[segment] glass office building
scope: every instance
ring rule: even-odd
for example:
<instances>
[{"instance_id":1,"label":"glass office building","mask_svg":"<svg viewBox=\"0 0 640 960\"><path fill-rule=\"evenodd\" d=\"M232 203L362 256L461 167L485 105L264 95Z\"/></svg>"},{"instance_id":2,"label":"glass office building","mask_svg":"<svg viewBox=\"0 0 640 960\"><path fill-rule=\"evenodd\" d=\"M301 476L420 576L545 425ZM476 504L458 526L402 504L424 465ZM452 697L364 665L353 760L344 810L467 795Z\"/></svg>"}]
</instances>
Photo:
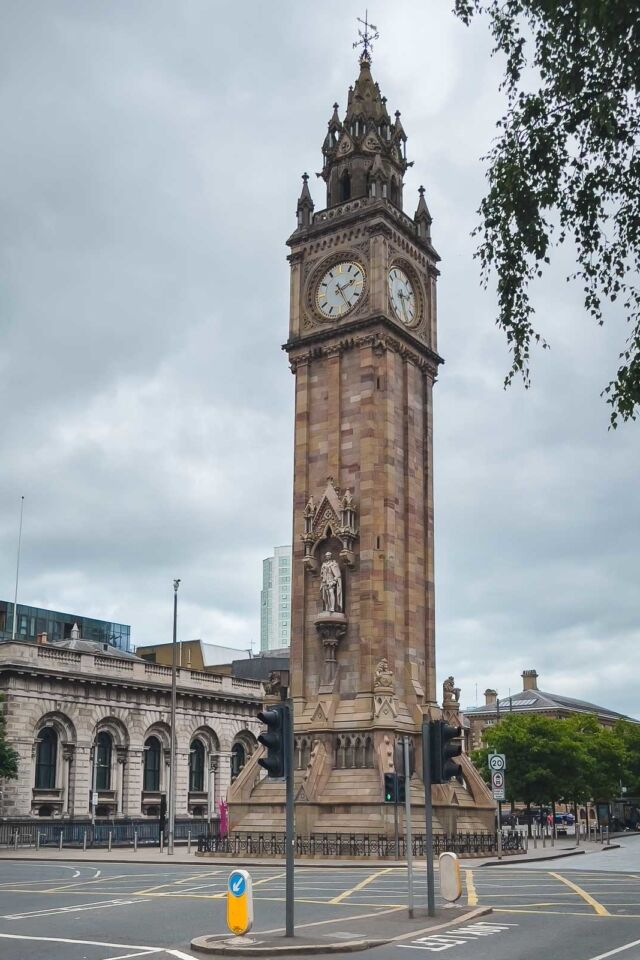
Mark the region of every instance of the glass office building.
<instances>
[{"instance_id":1,"label":"glass office building","mask_svg":"<svg viewBox=\"0 0 640 960\"><path fill-rule=\"evenodd\" d=\"M263 585L261 593L261 639L260 648L262 652L288 647L290 643L291 591L292 546L281 546L275 548L273 557L266 558L263 562Z\"/></svg>"},{"instance_id":2,"label":"glass office building","mask_svg":"<svg viewBox=\"0 0 640 960\"><path fill-rule=\"evenodd\" d=\"M83 616L28 606L17 603L17 614L16 640L35 642L38 635L46 633L48 642L52 643L69 638L74 624L78 625L82 639L105 643L124 651L131 652L130 626ZM0 641L12 640L14 603L0 600Z\"/></svg>"}]
</instances>

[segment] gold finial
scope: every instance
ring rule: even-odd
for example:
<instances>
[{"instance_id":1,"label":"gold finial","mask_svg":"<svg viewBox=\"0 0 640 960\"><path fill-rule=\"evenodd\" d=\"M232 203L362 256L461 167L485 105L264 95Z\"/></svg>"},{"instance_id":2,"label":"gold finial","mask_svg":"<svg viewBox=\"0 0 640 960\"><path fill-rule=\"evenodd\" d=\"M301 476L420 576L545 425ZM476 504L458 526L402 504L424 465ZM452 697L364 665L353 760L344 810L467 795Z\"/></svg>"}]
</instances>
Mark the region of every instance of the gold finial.
<instances>
[{"instance_id":1,"label":"gold finial","mask_svg":"<svg viewBox=\"0 0 640 960\"><path fill-rule=\"evenodd\" d=\"M358 23L362 24L364 30L358 28L358 34L360 39L353 43L354 49L361 45L363 48L360 58L360 62L371 62L371 53L373 46L372 41L379 39L379 33L376 26L368 21L368 9L365 12L365 19L356 18Z\"/></svg>"}]
</instances>

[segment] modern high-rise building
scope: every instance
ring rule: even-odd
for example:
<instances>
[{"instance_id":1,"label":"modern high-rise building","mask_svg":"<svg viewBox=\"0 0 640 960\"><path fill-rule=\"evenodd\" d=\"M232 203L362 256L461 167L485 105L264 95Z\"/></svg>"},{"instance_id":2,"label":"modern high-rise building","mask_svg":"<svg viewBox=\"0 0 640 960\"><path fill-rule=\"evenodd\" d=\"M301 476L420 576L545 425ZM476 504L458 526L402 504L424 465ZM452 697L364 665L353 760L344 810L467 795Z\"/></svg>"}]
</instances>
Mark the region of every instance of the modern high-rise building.
<instances>
[{"instance_id":1,"label":"modern high-rise building","mask_svg":"<svg viewBox=\"0 0 640 960\"><path fill-rule=\"evenodd\" d=\"M262 652L290 646L291 583L291 564L292 550L291 546L279 546L274 549L274 556L266 558L263 562L263 584L261 592L261 625L260 648Z\"/></svg>"},{"instance_id":2,"label":"modern high-rise building","mask_svg":"<svg viewBox=\"0 0 640 960\"><path fill-rule=\"evenodd\" d=\"M65 613L18 603L16 611L17 619L15 634L17 640L35 642L38 635L45 634L48 641L54 643L71 638L73 626L78 625L81 638L101 643L105 643L124 651L131 651L131 626L70 613ZM12 602L0 600L0 642L11 640L13 635L13 618L14 608Z\"/></svg>"}]
</instances>

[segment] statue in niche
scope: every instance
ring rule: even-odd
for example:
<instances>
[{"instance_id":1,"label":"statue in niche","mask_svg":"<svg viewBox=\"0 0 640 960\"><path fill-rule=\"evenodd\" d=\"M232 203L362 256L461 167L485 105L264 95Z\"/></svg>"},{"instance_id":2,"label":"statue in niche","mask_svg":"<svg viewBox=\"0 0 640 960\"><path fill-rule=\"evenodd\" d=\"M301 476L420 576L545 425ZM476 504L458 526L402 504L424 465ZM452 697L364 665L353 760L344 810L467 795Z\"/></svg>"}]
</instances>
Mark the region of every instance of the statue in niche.
<instances>
[{"instance_id":1,"label":"statue in niche","mask_svg":"<svg viewBox=\"0 0 640 960\"><path fill-rule=\"evenodd\" d=\"M331 613L339 612L343 612L343 601L342 574L338 562L334 560L331 551L324 554L324 560L322 564L320 573L321 579L321 596L323 611Z\"/></svg>"}]
</instances>

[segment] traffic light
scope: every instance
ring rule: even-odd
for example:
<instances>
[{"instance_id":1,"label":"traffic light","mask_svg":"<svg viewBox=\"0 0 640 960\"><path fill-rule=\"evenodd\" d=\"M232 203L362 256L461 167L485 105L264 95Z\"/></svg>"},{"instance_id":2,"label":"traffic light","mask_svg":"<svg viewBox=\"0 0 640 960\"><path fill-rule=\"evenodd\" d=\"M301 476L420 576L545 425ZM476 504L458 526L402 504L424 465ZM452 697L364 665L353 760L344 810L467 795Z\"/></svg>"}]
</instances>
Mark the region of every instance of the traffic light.
<instances>
[{"instance_id":1,"label":"traffic light","mask_svg":"<svg viewBox=\"0 0 640 960\"><path fill-rule=\"evenodd\" d=\"M440 784L461 776L462 769L460 764L453 762L453 758L459 756L462 752L462 745L459 739L462 734L462 728L452 726L443 720L431 721L429 726L431 778L432 784Z\"/></svg>"},{"instance_id":2,"label":"traffic light","mask_svg":"<svg viewBox=\"0 0 640 960\"><path fill-rule=\"evenodd\" d=\"M400 804L404 804L406 801L406 777L401 774L397 774L397 802Z\"/></svg>"},{"instance_id":3,"label":"traffic light","mask_svg":"<svg viewBox=\"0 0 640 960\"><path fill-rule=\"evenodd\" d=\"M398 787L398 775L395 773L384 773L384 799L385 803L397 803Z\"/></svg>"},{"instance_id":4,"label":"traffic light","mask_svg":"<svg viewBox=\"0 0 640 960\"><path fill-rule=\"evenodd\" d=\"M258 764L266 770L270 779L284 779L286 771L285 757L286 749L287 721L288 712L285 704L275 704L267 709L260 711L257 715L257 719L267 726L267 730L258 736L258 742L267 748L266 757L258 758Z\"/></svg>"}]
</instances>

